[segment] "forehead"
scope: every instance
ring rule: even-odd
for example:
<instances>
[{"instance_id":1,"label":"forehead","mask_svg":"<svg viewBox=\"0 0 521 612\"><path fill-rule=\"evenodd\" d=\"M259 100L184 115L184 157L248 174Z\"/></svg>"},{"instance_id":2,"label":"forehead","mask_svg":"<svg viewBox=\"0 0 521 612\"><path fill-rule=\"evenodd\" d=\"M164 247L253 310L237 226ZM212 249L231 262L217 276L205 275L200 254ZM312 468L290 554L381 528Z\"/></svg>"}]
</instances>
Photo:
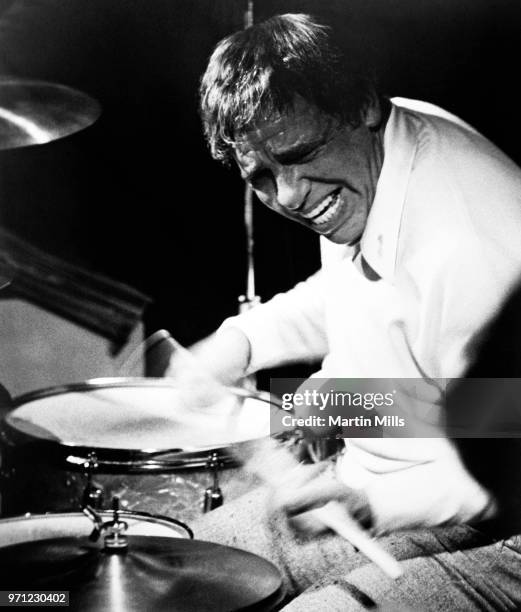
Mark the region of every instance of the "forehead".
<instances>
[{"instance_id":1,"label":"forehead","mask_svg":"<svg viewBox=\"0 0 521 612\"><path fill-rule=\"evenodd\" d=\"M258 121L253 127L238 135L234 147L235 155L239 158L244 158L262 151L268 154L276 154L281 153L292 147L305 143L318 141L327 136L334 121L332 117L324 113L314 106L306 102L300 98L296 98L293 107L285 111Z\"/></svg>"}]
</instances>

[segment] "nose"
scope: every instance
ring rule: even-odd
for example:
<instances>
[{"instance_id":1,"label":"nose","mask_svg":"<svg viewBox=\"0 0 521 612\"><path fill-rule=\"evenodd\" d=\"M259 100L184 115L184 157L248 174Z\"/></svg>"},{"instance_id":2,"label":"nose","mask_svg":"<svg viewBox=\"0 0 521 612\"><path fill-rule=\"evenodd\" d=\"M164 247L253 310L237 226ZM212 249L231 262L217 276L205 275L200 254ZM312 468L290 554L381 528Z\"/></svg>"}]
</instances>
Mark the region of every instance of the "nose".
<instances>
[{"instance_id":1,"label":"nose","mask_svg":"<svg viewBox=\"0 0 521 612\"><path fill-rule=\"evenodd\" d=\"M305 179L299 176L297 172L290 168L286 168L277 174L276 178L277 200L279 206L291 211L295 211L301 208L305 202L309 192L309 182Z\"/></svg>"}]
</instances>

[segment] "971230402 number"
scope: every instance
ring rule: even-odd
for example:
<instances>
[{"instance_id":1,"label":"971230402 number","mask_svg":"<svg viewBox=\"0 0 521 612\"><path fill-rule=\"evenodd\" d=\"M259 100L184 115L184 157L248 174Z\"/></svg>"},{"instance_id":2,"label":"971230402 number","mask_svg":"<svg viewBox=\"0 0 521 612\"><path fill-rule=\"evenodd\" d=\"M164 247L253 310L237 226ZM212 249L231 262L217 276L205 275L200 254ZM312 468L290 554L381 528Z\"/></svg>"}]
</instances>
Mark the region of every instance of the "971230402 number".
<instances>
[{"instance_id":1,"label":"971230402 number","mask_svg":"<svg viewBox=\"0 0 521 612\"><path fill-rule=\"evenodd\" d=\"M69 591L0 591L0 606L29 606L33 605L38 606L69 606Z\"/></svg>"}]
</instances>

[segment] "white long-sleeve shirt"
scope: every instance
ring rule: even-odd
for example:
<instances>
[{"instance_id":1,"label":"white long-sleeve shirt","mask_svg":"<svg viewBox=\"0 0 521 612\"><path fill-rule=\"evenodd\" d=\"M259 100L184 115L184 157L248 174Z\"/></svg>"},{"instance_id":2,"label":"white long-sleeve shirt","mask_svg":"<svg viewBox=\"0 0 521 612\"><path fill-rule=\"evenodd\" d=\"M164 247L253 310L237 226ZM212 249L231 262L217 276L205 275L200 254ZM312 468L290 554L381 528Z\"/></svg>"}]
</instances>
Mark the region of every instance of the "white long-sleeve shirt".
<instances>
[{"instance_id":1,"label":"white long-sleeve shirt","mask_svg":"<svg viewBox=\"0 0 521 612\"><path fill-rule=\"evenodd\" d=\"M467 345L491 318L521 274L521 170L489 141L457 118L430 104L395 98L384 136L384 160L375 197L359 248L334 245L324 248L322 269L306 281L249 312L228 320L225 324L239 327L248 337L251 347L250 371L300 360L323 359L319 377L368 378L418 378L435 381L462 376L468 364ZM401 527L399 513L407 497L408 513L403 524L438 524L451 520L468 521L487 504L487 495L463 467L451 442L443 438L347 439L347 448L338 469L344 483L366 490L381 526ZM443 386L438 384L439 395L432 404L440 402Z\"/></svg>"}]
</instances>

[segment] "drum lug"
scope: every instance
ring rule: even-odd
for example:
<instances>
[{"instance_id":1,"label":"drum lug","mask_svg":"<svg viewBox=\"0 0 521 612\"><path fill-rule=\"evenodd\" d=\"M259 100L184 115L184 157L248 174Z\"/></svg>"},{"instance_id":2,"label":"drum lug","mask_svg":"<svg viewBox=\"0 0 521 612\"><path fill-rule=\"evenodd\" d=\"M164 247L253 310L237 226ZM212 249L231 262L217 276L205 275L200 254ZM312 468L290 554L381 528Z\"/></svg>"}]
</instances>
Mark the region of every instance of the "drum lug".
<instances>
[{"instance_id":1,"label":"drum lug","mask_svg":"<svg viewBox=\"0 0 521 612\"><path fill-rule=\"evenodd\" d=\"M203 512L206 513L219 507L223 505L224 499L221 489L218 487L216 488L212 486L207 488L204 493Z\"/></svg>"},{"instance_id":2,"label":"drum lug","mask_svg":"<svg viewBox=\"0 0 521 612\"><path fill-rule=\"evenodd\" d=\"M223 505L224 499L218 480L219 476L219 469L224 464L215 451L209 455L206 465L208 469L212 471L213 480L212 485L205 490L203 504L203 512L208 512L217 508Z\"/></svg>"},{"instance_id":3,"label":"drum lug","mask_svg":"<svg viewBox=\"0 0 521 612\"><path fill-rule=\"evenodd\" d=\"M104 490L102 486L92 481L92 477L94 472L99 466L97 457L95 453L91 452L84 464L85 474L87 481L82 497L82 507L90 507L96 510L101 510L103 505L103 500Z\"/></svg>"},{"instance_id":4,"label":"drum lug","mask_svg":"<svg viewBox=\"0 0 521 612\"><path fill-rule=\"evenodd\" d=\"M104 493L104 489L99 485L95 483L88 483L83 492L82 499L82 506L89 506L96 510L101 510L103 506Z\"/></svg>"}]
</instances>

